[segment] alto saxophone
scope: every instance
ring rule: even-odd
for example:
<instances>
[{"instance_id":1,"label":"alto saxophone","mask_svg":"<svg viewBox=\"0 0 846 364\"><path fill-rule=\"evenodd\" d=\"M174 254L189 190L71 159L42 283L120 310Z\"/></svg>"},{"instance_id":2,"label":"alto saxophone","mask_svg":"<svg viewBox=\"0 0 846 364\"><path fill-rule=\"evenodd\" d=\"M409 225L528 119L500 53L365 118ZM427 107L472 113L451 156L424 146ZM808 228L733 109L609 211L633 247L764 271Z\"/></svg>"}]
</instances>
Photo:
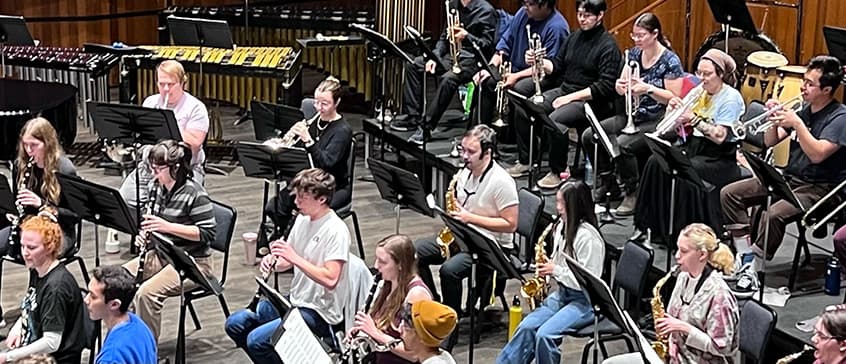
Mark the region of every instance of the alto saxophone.
<instances>
[{"instance_id":1,"label":"alto saxophone","mask_svg":"<svg viewBox=\"0 0 846 364\"><path fill-rule=\"evenodd\" d=\"M500 74L500 81L498 81L495 88L496 96L496 108L497 118L493 121L492 125L499 128L506 126L507 124L503 119L508 103L508 99L506 95L505 83L511 72L511 62L503 60L499 65L498 70Z\"/></svg>"},{"instance_id":2,"label":"alto saxophone","mask_svg":"<svg viewBox=\"0 0 846 364\"><path fill-rule=\"evenodd\" d=\"M665 317L665 309L664 304L661 300L661 293L660 291L667 281L679 271L679 266L675 264L668 273L657 282L653 289L653 297L650 302L652 309L653 322L657 323L658 319ZM656 341L651 344L657 354L664 362L668 362L669 350L669 340L668 336L658 334L656 329Z\"/></svg>"},{"instance_id":3,"label":"alto saxophone","mask_svg":"<svg viewBox=\"0 0 846 364\"><path fill-rule=\"evenodd\" d=\"M786 356L780 359L775 363L778 364L788 364L794 361L800 357L806 354L807 352L815 350L815 348L808 345L805 345L802 351L797 352Z\"/></svg>"},{"instance_id":4,"label":"alto saxophone","mask_svg":"<svg viewBox=\"0 0 846 364\"><path fill-rule=\"evenodd\" d=\"M522 286L521 291L528 300L530 310L534 310L538 304L544 300L548 294L549 289L546 277L541 277L538 270L540 265L548 263L549 259L546 254L545 245L545 240L547 236L557 225L560 220L560 218L547 225L547 226L538 238L535 248L535 261L536 267L535 276L526 281Z\"/></svg>"},{"instance_id":5,"label":"alto saxophone","mask_svg":"<svg viewBox=\"0 0 846 364\"><path fill-rule=\"evenodd\" d=\"M459 248L455 241L454 236L449 227L444 226L439 233L436 241L439 246L442 257L449 259L451 255L456 254ZM459 212L459 209L456 194L456 185L458 181L461 170L458 171L453 177L447 189L445 196L445 209L447 213Z\"/></svg>"}]
</instances>

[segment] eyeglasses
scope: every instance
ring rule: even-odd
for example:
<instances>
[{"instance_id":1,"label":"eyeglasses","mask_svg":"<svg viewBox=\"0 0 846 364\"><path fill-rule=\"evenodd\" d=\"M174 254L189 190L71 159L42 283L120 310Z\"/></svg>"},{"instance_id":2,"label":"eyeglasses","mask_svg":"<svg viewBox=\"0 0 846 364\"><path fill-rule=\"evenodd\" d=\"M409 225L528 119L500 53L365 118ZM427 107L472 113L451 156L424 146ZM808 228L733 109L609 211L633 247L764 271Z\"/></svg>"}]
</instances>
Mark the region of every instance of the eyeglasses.
<instances>
[{"instance_id":1,"label":"eyeglasses","mask_svg":"<svg viewBox=\"0 0 846 364\"><path fill-rule=\"evenodd\" d=\"M698 69L695 73L696 76L700 78L706 78L711 76L716 72L712 71L698 71Z\"/></svg>"},{"instance_id":2,"label":"eyeglasses","mask_svg":"<svg viewBox=\"0 0 846 364\"><path fill-rule=\"evenodd\" d=\"M832 340L832 339L836 340L840 340L841 339L834 336L833 336L825 334L815 329L814 332L814 336L816 336L819 340L824 341Z\"/></svg>"},{"instance_id":3,"label":"eyeglasses","mask_svg":"<svg viewBox=\"0 0 846 364\"><path fill-rule=\"evenodd\" d=\"M155 172L160 172L168 168L168 165L157 165L153 164L155 165L151 165L151 169Z\"/></svg>"},{"instance_id":4,"label":"eyeglasses","mask_svg":"<svg viewBox=\"0 0 846 364\"><path fill-rule=\"evenodd\" d=\"M646 38L649 34L649 33L642 32L640 33L630 33L630 38L633 40L638 40Z\"/></svg>"}]
</instances>

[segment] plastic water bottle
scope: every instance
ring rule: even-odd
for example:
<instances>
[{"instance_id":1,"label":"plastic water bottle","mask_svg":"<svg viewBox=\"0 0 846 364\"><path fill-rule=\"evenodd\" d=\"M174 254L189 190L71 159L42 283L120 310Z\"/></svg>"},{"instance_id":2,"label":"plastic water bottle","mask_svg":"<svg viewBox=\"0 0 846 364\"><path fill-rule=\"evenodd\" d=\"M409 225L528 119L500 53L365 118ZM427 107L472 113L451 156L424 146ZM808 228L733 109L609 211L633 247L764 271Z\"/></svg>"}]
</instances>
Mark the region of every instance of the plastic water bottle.
<instances>
[{"instance_id":1,"label":"plastic water bottle","mask_svg":"<svg viewBox=\"0 0 846 364\"><path fill-rule=\"evenodd\" d=\"M508 340L510 341L516 331L517 328L522 319L522 313L523 313L519 297L515 295L511 306L509 309L508 335Z\"/></svg>"},{"instance_id":2,"label":"plastic water bottle","mask_svg":"<svg viewBox=\"0 0 846 364\"><path fill-rule=\"evenodd\" d=\"M832 296L839 296L840 292L840 277L841 269L840 264L837 258L833 256L831 256L828 261L826 268L825 277L825 284L824 288L825 294Z\"/></svg>"},{"instance_id":3,"label":"plastic water bottle","mask_svg":"<svg viewBox=\"0 0 846 364\"><path fill-rule=\"evenodd\" d=\"M586 158L585 167L585 182L588 186L592 187L594 182L593 178L594 178L592 167L590 160Z\"/></svg>"}]
</instances>

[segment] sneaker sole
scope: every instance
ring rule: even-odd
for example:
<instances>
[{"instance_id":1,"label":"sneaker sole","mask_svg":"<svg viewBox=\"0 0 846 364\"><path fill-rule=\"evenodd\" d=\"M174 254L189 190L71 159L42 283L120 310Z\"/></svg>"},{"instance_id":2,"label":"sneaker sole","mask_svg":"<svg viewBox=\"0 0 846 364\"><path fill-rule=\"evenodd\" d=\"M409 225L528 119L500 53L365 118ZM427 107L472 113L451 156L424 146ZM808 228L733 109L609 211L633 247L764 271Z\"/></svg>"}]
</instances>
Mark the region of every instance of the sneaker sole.
<instances>
[{"instance_id":1,"label":"sneaker sole","mask_svg":"<svg viewBox=\"0 0 846 364\"><path fill-rule=\"evenodd\" d=\"M404 132L412 131L414 127L408 126L410 127L398 127L393 125L389 125L389 128L395 131Z\"/></svg>"},{"instance_id":2,"label":"sneaker sole","mask_svg":"<svg viewBox=\"0 0 846 364\"><path fill-rule=\"evenodd\" d=\"M514 172L508 172L511 177L514 178L518 178L529 175L528 174L528 170L518 173Z\"/></svg>"},{"instance_id":3,"label":"sneaker sole","mask_svg":"<svg viewBox=\"0 0 846 364\"><path fill-rule=\"evenodd\" d=\"M538 183L535 184L540 188L545 189L553 189L557 188L561 185L560 181L558 184L553 185L549 185Z\"/></svg>"}]
</instances>

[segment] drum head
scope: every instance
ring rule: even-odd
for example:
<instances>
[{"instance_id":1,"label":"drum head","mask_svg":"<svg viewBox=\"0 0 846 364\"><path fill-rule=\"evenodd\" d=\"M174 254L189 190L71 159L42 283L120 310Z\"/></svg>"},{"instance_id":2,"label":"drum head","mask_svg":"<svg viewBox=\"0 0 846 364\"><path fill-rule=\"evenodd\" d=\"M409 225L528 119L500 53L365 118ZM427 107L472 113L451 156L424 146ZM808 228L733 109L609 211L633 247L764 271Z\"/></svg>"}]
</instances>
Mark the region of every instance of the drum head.
<instances>
[{"instance_id":1,"label":"drum head","mask_svg":"<svg viewBox=\"0 0 846 364\"><path fill-rule=\"evenodd\" d=\"M729 34L729 54L735 61L737 66L738 72L742 72L743 67L750 54L757 51L765 51L775 53L781 55L782 53L777 45L765 35L761 34L756 35L746 32L732 30ZM692 70L695 70L698 65L698 60L704 55L706 51L712 48L716 48L725 51L725 45L726 37L724 31L719 31L709 36L696 53Z\"/></svg>"},{"instance_id":2,"label":"drum head","mask_svg":"<svg viewBox=\"0 0 846 364\"><path fill-rule=\"evenodd\" d=\"M797 74L801 76L803 76L807 69L806 67L797 65L785 65L787 66L783 66L776 68L779 73L793 74Z\"/></svg>"},{"instance_id":3,"label":"drum head","mask_svg":"<svg viewBox=\"0 0 846 364\"><path fill-rule=\"evenodd\" d=\"M758 66L762 68L776 68L788 65L788 61L786 57L778 53L767 51L756 51L749 54L747 58L747 62L754 65Z\"/></svg>"}]
</instances>

